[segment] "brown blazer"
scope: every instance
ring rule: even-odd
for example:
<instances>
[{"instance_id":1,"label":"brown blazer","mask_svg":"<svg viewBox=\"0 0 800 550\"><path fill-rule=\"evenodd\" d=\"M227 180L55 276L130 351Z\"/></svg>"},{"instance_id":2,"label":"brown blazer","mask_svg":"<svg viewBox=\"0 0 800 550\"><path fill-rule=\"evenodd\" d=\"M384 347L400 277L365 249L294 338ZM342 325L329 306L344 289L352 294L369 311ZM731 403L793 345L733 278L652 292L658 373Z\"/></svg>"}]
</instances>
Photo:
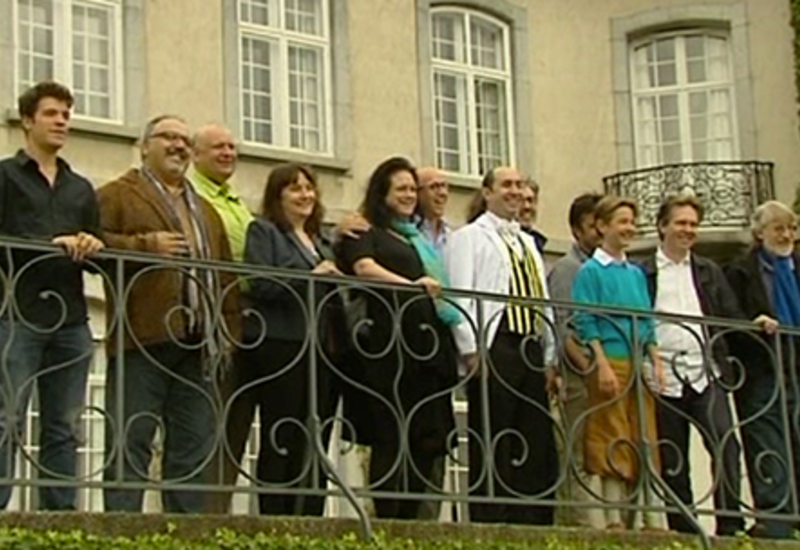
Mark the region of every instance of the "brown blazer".
<instances>
[{"instance_id":1,"label":"brown blazer","mask_svg":"<svg viewBox=\"0 0 800 550\"><path fill-rule=\"evenodd\" d=\"M121 323L114 321L115 298L127 291L125 308L126 321L124 343L126 349L173 341L186 337L186 315L182 313L182 277L178 270L161 268L158 264L141 263L126 265L124 289L114 289L107 293L107 318L111 324L108 345L108 355L115 355L116 338L115 333ZM160 231L181 232L160 192L136 169L131 169L119 178L98 189L101 225L108 248L155 253L154 233ZM225 294L221 309L222 318L227 326L227 334L238 342L241 336L241 318L238 287L235 275L227 272L219 272L220 287ZM200 197L199 202L206 222L211 258L217 260L232 261L232 256L221 218L209 203ZM110 270L109 281L115 283L115 267Z\"/></svg>"}]
</instances>

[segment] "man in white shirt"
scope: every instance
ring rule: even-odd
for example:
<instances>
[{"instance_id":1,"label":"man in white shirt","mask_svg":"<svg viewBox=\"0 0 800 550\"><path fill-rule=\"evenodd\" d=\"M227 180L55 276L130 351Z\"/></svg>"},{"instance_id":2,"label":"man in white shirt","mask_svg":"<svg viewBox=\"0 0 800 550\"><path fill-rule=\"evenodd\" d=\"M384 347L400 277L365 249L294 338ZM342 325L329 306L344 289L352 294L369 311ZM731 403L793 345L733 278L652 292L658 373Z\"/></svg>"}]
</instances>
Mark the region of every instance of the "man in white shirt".
<instances>
[{"instance_id":1,"label":"man in white shirt","mask_svg":"<svg viewBox=\"0 0 800 550\"><path fill-rule=\"evenodd\" d=\"M662 476L682 503L693 504L689 455L689 432L690 422L698 428L711 455L714 477L717 481L714 497L716 510L738 513L740 508L740 446L734 434L731 411L725 389L732 385L734 375L728 362L728 352L723 338L714 338L715 326L663 321L656 324L657 339L665 368L665 380L658 402L658 421L659 439L670 443L661 445ZM721 270L715 263L692 252L703 213L703 207L694 196L674 196L663 203L656 219L662 245L643 264L655 311L700 317L709 316L739 319L743 317L735 296ZM744 528L742 516L718 516L716 531L717 535L732 535ZM694 532L693 526L680 513L668 513L669 528L682 532ZM755 321L766 328L776 322L763 316Z\"/></svg>"},{"instance_id":2,"label":"man in white shirt","mask_svg":"<svg viewBox=\"0 0 800 550\"><path fill-rule=\"evenodd\" d=\"M521 230L516 218L519 212L524 181L518 170L502 166L486 174L480 191L486 202L486 211L473 222L452 233L447 244L445 258L452 287L503 295L495 299L459 298L455 300L465 313L465 320L454 328L454 336L460 355L469 372L468 392L470 437L469 442L469 477L474 496L519 497L520 504L470 503L470 521L539 524L552 524L554 490L558 477L558 462L548 398L552 369L556 359L551 309L527 300L548 298L544 264L532 238ZM525 502L534 498L536 505Z\"/></svg>"}]
</instances>

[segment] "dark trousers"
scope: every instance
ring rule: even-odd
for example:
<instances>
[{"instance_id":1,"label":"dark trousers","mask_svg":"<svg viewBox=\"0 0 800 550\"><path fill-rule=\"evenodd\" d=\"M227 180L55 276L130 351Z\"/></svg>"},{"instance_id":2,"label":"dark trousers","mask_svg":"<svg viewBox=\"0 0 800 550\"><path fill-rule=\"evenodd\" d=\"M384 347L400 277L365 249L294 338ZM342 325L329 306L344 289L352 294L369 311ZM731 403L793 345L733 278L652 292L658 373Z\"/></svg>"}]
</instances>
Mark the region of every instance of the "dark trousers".
<instances>
[{"instance_id":1,"label":"dark trousers","mask_svg":"<svg viewBox=\"0 0 800 550\"><path fill-rule=\"evenodd\" d=\"M326 487L326 479L314 441L316 435L310 419L310 352L302 349L303 341L267 340L250 354L248 361L256 376L253 388L259 408L260 422L260 445L257 463L257 481L267 487L315 489L321 493ZM262 514L281 515L322 515L325 497L321 495L264 494L259 494L259 509ZM325 427L321 435L323 448L327 449L332 426L330 420L334 413L335 397L330 372L321 358L316 365L317 380L316 391L317 416ZM314 485L315 474L318 481Z\"/></svg>"},{"instance_id":2,"label":"dark trousers","mask_svg":"<svg viewBox=\"0 0 800 550\"><path fill-rule=\"evenodd\" d=\"M740 486L740 448L734 432L731 412L725 392L715 383L711 383L702 393L698 393L690 386L684 386L683 397L675 398L660 396L658 403L658 430L660 439L672 443L660 446L663 478L682 503L692 506L694 499L691 487L691 463L689 453L690 424L694 424L699 430L704 444L712 459L712 471L716 484L714 499L715 509L722 511L739 512ZM744 528L743 517L718 516L716 523L717 535L732 535ZM695 529L681 513L668 513L669 528L676 531L691 533Z\"/></svg>"},{"instance_id":3,"label":"dark trousers","mask_svg":"<svg viewBox=\"0 0 800 550\"><path fill-rule=\"evenodd\" d=\"M1 358L0 399L0 478L13 478L16 452L26 419L27 409L33 387L37 386L40 408L39 440L40 450L37 464L40 468L39 478L74 479L76 472L79 421L85 402L87 377L93 350L91 334L86 323L65 325L52 332L33 330L17 321L13 322L3 318L0 322L0 346ZM41 510L75 510L75 487L60 487L42 486L39 491ZM1 485L0 490L0 508L5 508L11 496L12 485Z\"/></svg>"},{"instance_id":4,"label":"dark trousers","mask_svg":"<svg viewBox=\"0 0 800 550\"><path fill-rule=\"evenodd\" d=\"M765 513L798 515L798 510L794 509L793 499L800 495L798 480L800 473L800 437L798 419L798 406L797 381L794 374L784 376L784 384L780 388L775 373L752 369L747 375L744 385L734 395L741 428L744 451L754 503L757 510ZM771 538L790 538L795 527L794 521L764 520L759 522L763 528L759 534ZM789 419L787 425L784 415Z\"/></svg>"},{"instance_id":5,"label":"dark trousers","mask_svg":"<svg viewBox=\"0 0 800 550\"><path fill-rule=\"evenodd\" d=\"M124 357L123 394L118 393L117 382L120 376L115 357L109 358L106 382L106 411L110 418L106 425L106 461L108 465L103 475L106 481L119 481L118 462L122 461L122 481L143 481L147 479L152 455L153 438L159 425L163 430L162 480L164 484L202 483L204 464L212 451L216 424L213 411L214 399L211 386L204 378L200 351L187 349L173 343L165 343L146 347L146 351L126 351ZM161 490L164 512L181 513L200 513L204 511L205 495L200 491L165 489ZM138 512L142 510L143 489L106 488L104 492L105 511ZM122 419L118 418L118 407L122 399Z\"/></svg>"},{"instance_id":6,"label":"dark trousers","mask_svg":"<svg viewBox=\"0 0 800 550\"><path fill-rule=\"evenodd\" d=\"M539 500L553 500L559 467L543 367L543 353L540 343L529 340L525 346L526 363L520 352L522 337L499 330L490 351L490 364L482 365L488 372L488 403L483 402L480 375L468 383L468 414L469 428L481 439L478 443L470 433L469 458L470 487L475 487L472 495L483 496L488 495L487 476L492 475L495 495L504 497L535 498ZM474 503L469 504L470 519L474 522L497 522L548 525L554 522L554 505ZM494 446L493 461L493 472L486 471L485 454L491 452L483 443L487 437ZM486 434L484 427L484 411L488 412L490 433Z\"/></svg>"},{"instance_id":7,"label":"dark trousers","mask_svg":"<svg viewBox=\"0 0 800 550\"><path fill-rule=\"evenodd\" d=\"M234 356L232 370L219 377L217 381L219 396L219 413L222 420L224 439L218 443L215 454L215 458L209 465L207 473L208 483L230 487L234 487L239 476L243 471L241 463L250 434L257 402L256 391L248 390L245 386L253 377L246 352L237 351ZM233 491L215 491L208 494L206 509L209 513L229 514Z\"/></svg>"}]
</instances>

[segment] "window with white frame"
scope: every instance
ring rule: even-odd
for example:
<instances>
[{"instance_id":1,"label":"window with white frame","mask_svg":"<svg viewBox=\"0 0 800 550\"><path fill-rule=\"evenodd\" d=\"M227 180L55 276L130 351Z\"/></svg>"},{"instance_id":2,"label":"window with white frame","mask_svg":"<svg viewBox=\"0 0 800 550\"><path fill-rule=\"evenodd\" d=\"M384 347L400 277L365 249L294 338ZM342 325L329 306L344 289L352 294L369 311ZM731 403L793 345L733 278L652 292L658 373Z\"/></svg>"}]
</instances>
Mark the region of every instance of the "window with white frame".
<instances>
[{"instance_id":1,"label":"window with white frame","mask_svg":"<svg viewBox=\"0 0 800 550\"><path fill-rule=\"evenodd\" d=\"M330 36L328 10L328 0L239 0L238 5L241 106L241 126L243 141L314 153L331 153L330 125Z\"/></svg>"},{"instance_id":2,"label":"window with white frame","mask_svg":"<svg viewBox=\"0 0 800 550\"><path fill-rule=\"evenodd\" d=\"M513 117L511 63L509 27L495 18L476 11L447 7L431 9L431 37L435 156L438 167L451 172L479 175L494 167L513 162Z\"/></svg>"},{"instance_id":3,"label":"window with white frame","mask_svg":"<svg viewBox=\"0 0 800 550\"><path fill-rule=\"evenodd\" d=\"M18 94L39 81L54 79L64 83L71 88L75 97L74 113L80 117L109 121L120 121L122 117L122 0L13 0L15 11L15 83Z\"/></svg>"},{"instance_id":4,"label":"window with white frame","mask_svg":"<svg viewBox=\"0 0 800 550\"><path fill-rule=\"evenodd\" d=\"M657 35L632 43L630 55L632 102L637 167L642 168L672 163L734 160L739 156L736 127L730 47L728 38L724 33L708 31L686 31L677 33Z\"/></svg>"}]
</instances>

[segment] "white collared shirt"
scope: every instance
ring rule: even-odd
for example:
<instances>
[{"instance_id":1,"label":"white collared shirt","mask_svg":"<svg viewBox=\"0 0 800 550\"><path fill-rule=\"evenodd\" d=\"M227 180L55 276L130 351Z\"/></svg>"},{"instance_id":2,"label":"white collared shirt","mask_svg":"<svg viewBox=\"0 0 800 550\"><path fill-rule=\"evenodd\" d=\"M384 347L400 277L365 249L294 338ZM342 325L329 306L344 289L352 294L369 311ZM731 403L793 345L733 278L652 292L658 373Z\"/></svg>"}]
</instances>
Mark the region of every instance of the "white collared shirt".
<instances>
[{"instance_id":1,"label":"white collared shirt","mask_svg":"<svg viewBox=\"0 0 800 550\"><path fill-rule=\"evenodd\" d=\"M419 226L421 231L429 240L437 250L443 258L448 237L452 231L450 226L446 220L442 219L440 221L439 231L435 231L435 224L427 219L422 219Z\"/></svg>"},{"instance_id":2,"label":"white collared shirt","mask_svg":"<svg viewBox=\"0 0 800 550\"><path fill-rule=\"evenodd\" d=\"M656 321L656 334L659 345L659 353L662 359L665 373L666 383L661 393L669 397L682 397L684 383L689 383L696 392L701 393L708 385L708 377L702 368L704 364L702 346L705 339L702 325L691 323L662 322ZM658 312L697 316L703 316L702 308L693 277L690 254L677 263L666 256L660 247L656 253L657 292L654 309Z\"/></svg>"},{"instance_id":3,"label":"white collared shirt","mask_svg":"<svg viewBox=\"0 0 800 550\"><path fill-rule=\"evenodd\" d=\"M612 263L624 263L627 261L627 257L623 252L623 258L621 260L612 256L606 251L601 247L597 247L592 256L595 259L604 267L608 266Z\"/></svg>"}]
</instances>

